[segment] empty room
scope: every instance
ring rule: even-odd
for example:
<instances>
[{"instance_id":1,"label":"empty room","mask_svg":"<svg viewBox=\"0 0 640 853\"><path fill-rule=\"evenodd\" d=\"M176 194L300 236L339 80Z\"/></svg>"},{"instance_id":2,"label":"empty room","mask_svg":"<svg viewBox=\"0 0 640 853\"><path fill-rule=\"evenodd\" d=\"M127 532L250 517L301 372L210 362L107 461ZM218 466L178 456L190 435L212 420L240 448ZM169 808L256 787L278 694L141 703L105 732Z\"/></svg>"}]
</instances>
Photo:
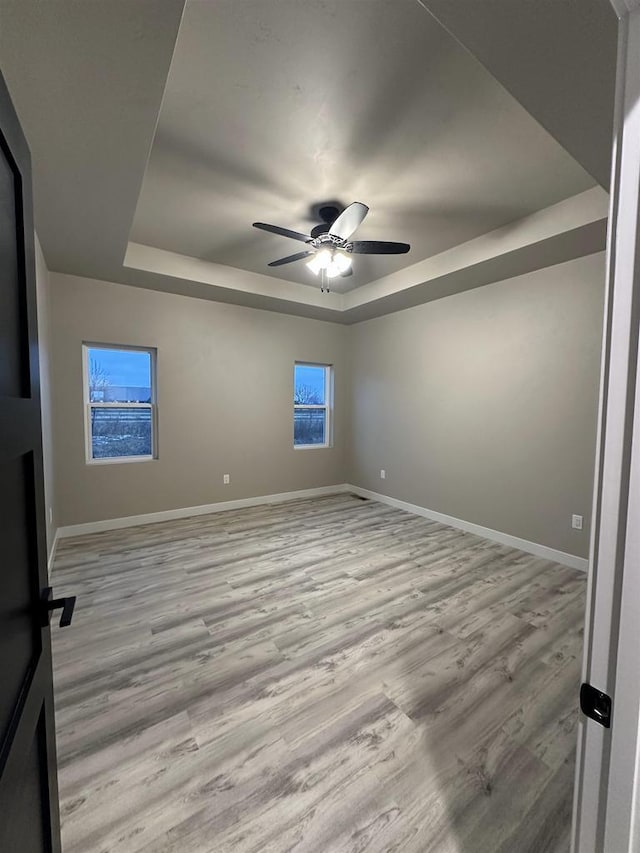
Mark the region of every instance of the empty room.
<instances>
[{"instance_id":1,"label":"empty room","mask_svg":"<svg viewBox=\"0 0 640 853\"><path fill-rule=\"evenodd\" d=\"M634 653L640 617L636 502L639 498L637 406L640 129L640 11L634 0L451 2L439 0L0 0L0 487L3 542L0 755L0 850L10 853L383 853L620 853L636 849L640 690Z\"/></svg>"}]
</instances>

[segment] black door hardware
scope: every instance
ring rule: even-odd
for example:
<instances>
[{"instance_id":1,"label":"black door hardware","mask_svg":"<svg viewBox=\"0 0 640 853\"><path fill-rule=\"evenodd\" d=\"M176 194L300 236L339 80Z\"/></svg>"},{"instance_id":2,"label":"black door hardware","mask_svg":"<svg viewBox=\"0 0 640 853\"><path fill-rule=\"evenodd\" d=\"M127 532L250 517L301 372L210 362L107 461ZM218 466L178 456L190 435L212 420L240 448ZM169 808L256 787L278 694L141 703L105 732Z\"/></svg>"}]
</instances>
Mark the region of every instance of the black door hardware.
<instances>
[{"instance_id":1,"label":"black door hardware","mask_svg":"<svg viewBox=\"0 0 640 853\"><path fill-rule=\"evenodd\" d=\"M582 683L580 691L580 706L583 713L588 717L599 723L606 728L610 728L612 703L611 697L588 684Z\"/></svg>"},{"instance_id":2,"label":"black door hardware","mask_svg":"<svg viewBox=\"0 0 640 853\"><path fill-rule=\"evenodd\" d=\"M51 587L47 587L43 592L43 624L48 624L50 620L50 615L53 610L62 608L62 613L60 618L59 627L65 627L70 626L76 601L76 596L71 596L55 599L52 598L53 592Z\"/></svg>"}]
</instances>

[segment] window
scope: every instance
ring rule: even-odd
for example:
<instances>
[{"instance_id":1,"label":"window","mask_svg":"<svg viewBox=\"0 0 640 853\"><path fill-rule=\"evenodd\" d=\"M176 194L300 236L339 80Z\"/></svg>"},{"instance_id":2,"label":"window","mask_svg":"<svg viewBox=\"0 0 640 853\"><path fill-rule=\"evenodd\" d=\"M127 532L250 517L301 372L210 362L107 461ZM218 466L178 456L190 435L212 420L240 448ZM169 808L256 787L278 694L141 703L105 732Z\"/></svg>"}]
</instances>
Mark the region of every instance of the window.
<instances>
[{"instance_id":1,"label":"window","mask_svg":"<svg viewBox=\"0 0 640 853\"><path fill-rule=\"evenodd\" d=\"M294 447L326 447L330 445L331 427L330 423L332 370L330 366L296 363L294 367Z\"/></svg>"},{"instance_id":2,"label":"window","mask_svg":"<svg viewBox=\"0 0 640 853\"><path fill-rule=\"evenodd\" d=\"M155 455L156 437L155 350L139 348L119 348L98 344L85 344L83 349L86 450L87 462L131 461L152 459Z\"/></svg>"}]
</instances>

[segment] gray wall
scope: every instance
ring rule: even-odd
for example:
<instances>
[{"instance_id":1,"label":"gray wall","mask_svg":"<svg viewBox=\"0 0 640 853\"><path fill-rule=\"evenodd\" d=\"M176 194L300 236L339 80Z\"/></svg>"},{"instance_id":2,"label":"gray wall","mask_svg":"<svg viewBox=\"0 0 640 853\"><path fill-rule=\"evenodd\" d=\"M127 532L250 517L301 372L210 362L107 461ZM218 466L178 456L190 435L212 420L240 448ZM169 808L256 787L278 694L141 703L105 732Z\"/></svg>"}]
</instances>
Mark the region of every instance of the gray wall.
<instances>
[{"instance_id":1,"label":"gray wall","mask_svg":"<svg viewBox=\"0 0 640 853\"><path fill-rule=\"evenodd\" d=\"M60 526L336 484L344 482L348 399L347 350L349 329L339 325L52 273L53 383L55 390L54 420L57 514ZM149 462L91 465L85 463L81 349L83 341L157 347L159 439L159 459ZM334 447L326 449L293 450L293 365L296 359L335 365L335 404ZM223 486L223 473L231 473L231 485Z\"/></svg>"},{"instance_id":2,"label":"gray wall","mask_svg":"<svg viewBox=\"0 0 640 853\"><path fill-rule=\"evenodd\" d=\"M600 253L350 327L51 273L51 293L57 524L66 525L349 482L454 517L584 557L588 552L604 287L604 255ZM159 459L152 462L92 466L85 464L81 350L82 341L158 347ZM335 447L324 450L292 449L292 367L295 360L333 363L336 376ZM581 533L570 528L571 513L583 514L586 526ZM231 486L222 485L222 474L231 473Z\"/></svg>"},{"instance_id":3,"label":"gray wall","mask_svg":"<svg viewBox=\"0 0 640 853\"><path fill-rule=\"evenodd\" d=\"M581 556L587 556L594 461L605 270L603 252L357 325L352 329L352 422L350 455L351 483L451 516ZM570 529L571 513L583 514L586 528L581 532ZM386 469L387 480L380 480L381 469Z\"/></svg>"},{"instance_id":4,"label":"gray wall","mask_svg":"<svg viewBox=\"0 0 640 853\"><path fill-rule=\"evenodd\" d=\"M37 302L40 382L41 390L41 407L43 450L47 548L50 556L53 545L57 521L54 499L54 458L52 428L52 397L50 377L51 346L50 325L50 286L49 275L39 241L36 234L35 241L36 292Z\"/></svg>"}]
</instances>

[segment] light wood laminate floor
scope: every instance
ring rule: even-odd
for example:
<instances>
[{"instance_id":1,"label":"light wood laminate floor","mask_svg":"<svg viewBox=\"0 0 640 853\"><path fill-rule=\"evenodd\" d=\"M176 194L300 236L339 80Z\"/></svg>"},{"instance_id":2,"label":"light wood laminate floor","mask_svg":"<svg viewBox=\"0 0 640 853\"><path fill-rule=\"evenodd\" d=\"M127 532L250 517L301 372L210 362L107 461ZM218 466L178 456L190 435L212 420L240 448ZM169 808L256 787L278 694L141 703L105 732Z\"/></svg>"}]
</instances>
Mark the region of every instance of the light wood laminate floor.
<instances>
[{"instance_id":1,"label":"light wood laminate floor","mask_svg":"<svg viewBox=\"0 0 640 853\"><path fill-rule=\"evenodd\" d=\"M392 853L557 853L568 851L585 590L585 574L372 501L336 495L96 534L60 541L54 568L55 593L79 595L72 627L53 630L57 728L64 853L285 853Z\"/></svg>"}]
</instances>

